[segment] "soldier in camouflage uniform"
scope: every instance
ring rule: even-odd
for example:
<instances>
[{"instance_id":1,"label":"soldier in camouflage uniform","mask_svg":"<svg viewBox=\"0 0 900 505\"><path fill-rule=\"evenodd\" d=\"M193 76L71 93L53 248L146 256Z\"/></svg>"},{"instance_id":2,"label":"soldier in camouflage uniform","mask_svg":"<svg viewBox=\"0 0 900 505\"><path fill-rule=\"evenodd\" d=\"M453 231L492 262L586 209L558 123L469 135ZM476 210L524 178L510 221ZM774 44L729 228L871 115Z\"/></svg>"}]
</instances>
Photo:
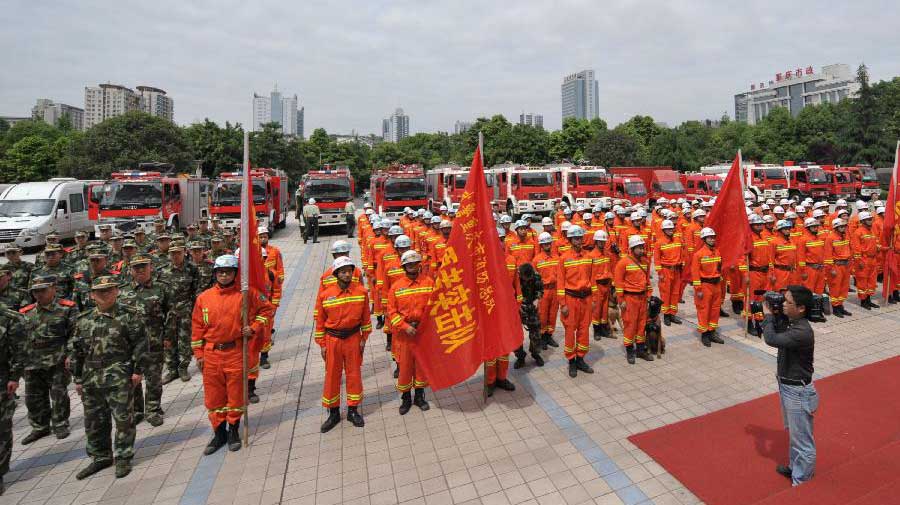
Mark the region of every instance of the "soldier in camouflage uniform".
<instances>
[{"instance_id":1,"label":"soldier in camouflage uniform","mask_svg":"<svg viewBox=\"0 0 900 505\"><path fill-rule=\"evenodd\" d=\"M23 291L29 289L32 273L35 265L21 258L22 249L14 245L9 245L6 249L7 264L11 268L12 274L11 282L13 287Z\"/></svg>"},{"instance_id":2,"label":"soldier in camouflage uniform","mask_svg":"<svg viewBox=\"0 0 900 505\"><path fill-rule=\"evenodd\" d=\"M75 300L78 306L78 310L82 312L93 308L93 299L91 295L91 286L95 278L102 276L117 276L119 272L108 268L107 257L100 247L93 244L89 251L89 268L74 275L75 283Z\"/></svg>"},{"instance_id":3,"label":"soldier in camouflage uniform","mask_svg":"<svg viewBox=\"0 0 900 505\"><path fill-rule=\"evenodd\" d=\"M153 226L154 228L151 232L147 234L147 239L151 244L155 244L159 236L167 234L166 229L166 222L163 218L159 218L154 221Z\"/></svg>"},{"instance_id":4,"label":"soldier in camouflage uniform","mask_svg":"<svg viewBox=\"0 0 900 505\"><path fill-rule=\"evenodd\" d=\"M123 255L123 259L113 265L113 268L119 272L119 283L126 284L132 281L132 275L130 265L132 260L138 253L138 247L134 240L130 240L126 239L122 249Z\"/></svg>"},{"instance_id":5,"label":"soldier in camouflage uniform","mask_svg":"<svg viewBox=\"0 0 900 505\"><path fill-rule=\"evenodd\" d=\"M168 372L164 379L164 385L179 377L186 382L190 380L191 376L187 370L193 355L191 347L191 317L199 280L199 272L196 266L187 262L183 245L179 244L171 247L169 251L171 263L159 270L159 278L170 286L172 310L169 320L169 331L173 342L172 346L166 349L166 365Z\"/></svg>"},{"instance_id":6,"label":"soldier in camouflage uniform","mask_svg":"<svg viewBox=\"0 0 900 505\"><path fill-rule=\"evenodd\" d=\"M4 491L3 476L8 473L12 450L13 417L16 406L15 396L21 372L17 370L17 360L21 355L21 350L18 346L22 344L23 317L17 312L4 307L0 307L0 496Z\"/></svg>"},{"instance_id":7,"label":"soldier in camouflage uniform","mask_svg":"<svg viewBox=\"0 0 900 505\"><path fill-rule=\"evenodd\" d=\"M238 234L237 230L230 229L226 229L223 234L223 238L224 246L228 249L234 251L238 246L237 242Z\"/></svg>"},{"instance_id":8,"label":"soldier in camouflage uniform","mask_svg":"<svg viewBox=\"0 0 900 505\"><path fill-rule=\"evenodd\" d=\"M60 241L60 236L56 231L52 231L45 236L45 246L44 251L36 255L34 265L35 263L35 267L39 267L43 265L46 261L46 248L52 246L58 246L63 254L60 256L64 256L64 252L61 246Z\"/></svg>"},{"instance_id":9,"label":"soldier in camouflage uniform","mask_svg":"<svg viewBox=\"0 0 900 505\"><path fill-rule=\"evenodd\" d=\"M74 287L74 273L70 268L62 262L62 248L58 245L52 244L45 247L44 254L46 258L44 264L36 267L33 271L33 277L54 277L56 281L57 294L60 298L73 299Z\"/></svg>"},{"instance_id":10,"label":"soldier in camouflage uniform","mask_svg":"<svg viewBox=\"0 0 900 505\"><path fill-rule=\"evenodd\" d=\"M75 233L75 245L65 250L66 253L64 257L63 262L74 272L76 272L87 268L87 257L88 235L86 232L80 231Z\"/></svg>"},{"instance_id":11,"label":"soldier in camouflage uniform","mask_svg":"<svg viewBox=\"0 0 900 505\"><path fill-rule=\"evenodd\" d=\"M94 299L94 308L79 315L69 349L69 356L78 393L83 399L87 453L93 461L75 476L80 480L112 465L114 456L116 465L115 476L120 478L130 474L136 433L132 407L133 392L142 379L147 341L143 321L137 309L119 302L117 282L113 276L101 276L93 280L91 295ZM113 451L111 440L112 421L115 421L115 450Z\"/></svg>"},{"instance_id":12,"label":"soldier in camouflage uniform","mask_svg":"<svg viewBox=\"0 0 900 505\"><path fill-rule=\"evenodd\" d=\"M17 311L23 306L31 303L29 294L25 291L20 290L12 286L11 282L13 269L7 264L0 266L0 304L12 310Z\"/></svg>"},{"instance_id":13,"label":"soldier in camouflage uniform","mask_svg":"<svg viewBox=\"0 0 900 505\"><path fill-rule=\"evenodd\" d=\"M32 432L21 442L26 445L50 434L51 426L58 439L68 438L70 406L67 388L70 381L70 374L65 365L66 346L73 333L77 309L74 302L56 297L55 280L51 277L35 277L32 281L31 290L36 302L19 310L23 316L24 340L23 347L25 351L22 359L24 366L18 368L24 369L26 405Z\"/></svg>"},{"instance_id":14,"label":"soldier in camouflage uniform","mask_svg":"<svg viewBox=\"0 0 900 505\"><path fill-rule=\"evenodd\" d=\"M211 287L214 284L213 271L214 262L206 257L205 248L201 241L194 241L190 246L191 263L198 268L198 281L196 293L198 295L205 290Z\"/></svg>"},{"instance_id":15,"label":"soldier in camouflage uniform","mask_svg":"<svg viewBox=\"0 0 900 505\"><path fill-rule=\"evenodd\" d=\"M213 236L211 239L211 247L208 256L213 262L219 256L227 254L233 254L233 251L225 247L224 241L223 237L219 236Z\"/></svg>"},{"instance_id":16,"label":"soldier in camouflage uniform","mask_svg":"<svg viewBox=\"0 0 900 505\"><path fill-rule=\"evenodd\" d=\"M197 239L202 242L205 248L210 248L211 244L212 234L209 228L209 219L201 219L199 222L199 228L198 232Z\"/></svg>"},{"instance_id":17,"label":"soldier in camouflage uniform","mask_svg":"<svg viewBox=\"0 0 900 505\"><path fill-rule=\"evenodd\" d=\"M144 254L148 254L153 249L154 243L148 239L145 231L141 228L137 228L134 233L135 237L134 239L136 244L138 248L138 252Z\"/></svg>"},{"instance_id":18,"label":"soldier in camouflage uniform","mask_svg":"<svg viewBox=\"0 0 900 505\"><path fill-rule=\"evenodd\" d=\"M169 256L168 252L171 246L171 237L167 234L156 236L156 247L150 254L153 260L154 268L158 270L169 264Z\"/></svg>"},{"instance_id":19,"label":"soldier in camouflage uniform","mask_svg":"<svg viewBox=\"0 0 900 505\"><path fill-rule=\"evenodd\" d=\"M92 245L99 246L104 253L108 255L111 251L111 247L110 242L112 238L112 227L106 223L102 225L98 226L99 234L96 241L94 241Z\"/></svg>"},{"instance_id":20,"label":"soldier in camouflage uniform","mask_svg":"<svg viewBox=\"0 0 900 505\"><path fill-rule=\"evenodd\" d=\"M138 312L143 318L148 340L144 365L144 389L146 389L146 401L141 385L135 386L134 401L135 425L146 415L146 420L153 426L163 425L163 411L161 407L162 385L162 371L164 360L164 348L173 345L166 333L171 306L172 287L155 277L151 257L140 254L131 260L130 266L132 280L120 287L119 302L138 308Z\"/></svg>"},{"instance_id":21,"label":"soldier in camouflage uniform","mask_svg":"<svg viewBox=\"0 0 900 505\"><path fill-rule=\"evenodd\" d=\"M115 265L124 259L124 254L123 250L124 238L123 234L116 233L111 238L109 243L111 248L109 253L107 255L109 265Z\"/></svg>"}]
</instances>

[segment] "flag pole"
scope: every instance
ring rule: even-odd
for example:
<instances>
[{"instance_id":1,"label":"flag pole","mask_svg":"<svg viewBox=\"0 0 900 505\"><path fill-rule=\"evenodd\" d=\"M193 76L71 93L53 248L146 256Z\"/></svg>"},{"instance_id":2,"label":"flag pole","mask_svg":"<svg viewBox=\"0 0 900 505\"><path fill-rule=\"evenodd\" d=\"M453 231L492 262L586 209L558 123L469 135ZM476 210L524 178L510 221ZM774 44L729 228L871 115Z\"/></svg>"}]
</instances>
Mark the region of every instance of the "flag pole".
<instances>
[{"instance_id":1,"label":"flag pole","mask_svg":"<svg viewBox=\"0 0 900 505\"><path fill-rule=\"evenodd\" d=\"M244 250L245 268L241 268L241 312L242 330L241 334L242 348L242 387L243 409L243 433L244 445L250 447L249 434L248 369L248 344L247 339L243 334L243 328L249 326L248 292L249 288L249 248L250 244L249 235L250 231L246 224L242 222L241 233L241 246ZM252 191L252 187L246 183L248 178L249 170L249 131L245 130L244 135L243 179L244 177L243 192L243 202L247 201L248 192ZM254 212L253 208L244 210L246 212Z\"/></svg>"},{"instance_id":2,"label":"flag pole","mask_svg":"<svg viewBox=\"0 0 900 505\"><path fill-rule=\"evenodd\" d=\"M744 301L744 309L741 315L741 320L743 320L743 337L747 339L747 334L749 322L752 316L750 308L751 299L750 280L750 253L745 254L745 263L747 266L747 271ZM741 184L742 197L746 195L747 188L746 187L745 172L743 168L743 162L741 149L739 149L737 155L738 159L739 177Z\"/></svg>"},{"instance_id":3,"label":"flag pole","mask_svg":"<svg viewBox=\"0 0 900 505\"><path fill-rule=\"evenodd\" d=\"M483 405L487 403L488 399L488 386L487 379L488 375L487 364L487 360L483 364ZM479 131L478 136L478 150L481 163L482 167L484 166L483 145L483 135L482 131Z\"/></svg>"}]
</instances>

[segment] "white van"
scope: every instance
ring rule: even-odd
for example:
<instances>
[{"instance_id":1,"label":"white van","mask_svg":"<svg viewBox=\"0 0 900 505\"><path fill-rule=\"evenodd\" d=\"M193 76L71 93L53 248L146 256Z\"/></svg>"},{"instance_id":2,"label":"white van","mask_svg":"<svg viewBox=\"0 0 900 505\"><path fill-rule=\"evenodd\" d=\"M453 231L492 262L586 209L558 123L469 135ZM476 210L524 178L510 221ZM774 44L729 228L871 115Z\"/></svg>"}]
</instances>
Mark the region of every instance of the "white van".
<instances>
[{"instance_id":1,"label":"white van","mask_svg":"<svg viewBox=\"0 0 900 505\"><path fill-rule=\"evenodd\" d=\"M52 231L56 232L64 239L73 238L75 233L79 231L92 232L92 226L88 215L87 200L87 183L71 178L55 178L45 182L30 182L15 184L0 192L0 247L12 243L24 249L38 248L45 244L44 236Z\"/></svg>"}]
</instances>

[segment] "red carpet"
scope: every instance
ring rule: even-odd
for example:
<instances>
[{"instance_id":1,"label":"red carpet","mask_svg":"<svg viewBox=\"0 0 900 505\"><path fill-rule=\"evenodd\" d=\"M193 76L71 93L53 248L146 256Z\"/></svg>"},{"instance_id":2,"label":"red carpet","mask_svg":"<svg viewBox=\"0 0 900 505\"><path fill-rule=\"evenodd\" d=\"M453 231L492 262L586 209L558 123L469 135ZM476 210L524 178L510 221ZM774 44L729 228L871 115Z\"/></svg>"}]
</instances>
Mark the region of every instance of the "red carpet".
<instances>
[{"instance_id":1,"label":"red carpet","mask_svg":"<svg viewBox=\"0 0 900 505\"><path fill-rule=\"evenodd\" d=\"M854 503L860 505L900 503L900 496L896 492L900 483L900 403L897 399L900 388L900 356L819 380L815 383L821 399L814 428L817 447L817 473L811 482L792 490L788 480L774 472L775 464L787 464L788 436L782 425L777 393L696 418L628 437L708 505L734 505L795 503L838 504Z\"/></svg>"}]
</instances>

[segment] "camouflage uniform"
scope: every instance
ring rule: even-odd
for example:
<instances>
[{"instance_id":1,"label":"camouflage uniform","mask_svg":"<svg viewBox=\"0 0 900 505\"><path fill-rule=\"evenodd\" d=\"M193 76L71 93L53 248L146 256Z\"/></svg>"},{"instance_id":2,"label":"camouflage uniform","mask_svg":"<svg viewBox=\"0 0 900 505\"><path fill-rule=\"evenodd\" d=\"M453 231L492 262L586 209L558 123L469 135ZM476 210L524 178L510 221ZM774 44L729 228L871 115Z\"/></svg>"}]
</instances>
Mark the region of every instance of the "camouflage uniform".
<instances>
[{"instance_id":1,"label":"camouflage uniform","mask_svg":"<svg viewBox=\"0 0 900 505\"><path fill-rule=\"evenodd\" d=\"M31 296L25 291L20 290L9 284L5 289L0 290L0 304L12 310L18 311L23 306L31 303Z\"/></svg>"},{"instance_id":2,"label":"camouflage uniform","mask_svg":"<svg viewBox=\"0 0 900 505\"><path fill-rule=\"evenodd\" d=\"M22 317L19 313L0 306L0 386L0 439L0 487L2 487L3 476L8 472L12 449L13 416L16 405L15 396L6 394L6 386L9 381L17 381L22 373L16 369L16 361L21 354L21 350L13 347L22 342Z\"/></svg>"},{"instance_id":3,"label":"camouflage uniform","mask_svg":"<svg viewBox=\"0 0 900 505\"><path fill-rule=\"evenodd\" d=\"M138 309L138 313L142 316L147 336L147 344L145 350L144 375L144 387L146 391L146 400L140 384L135 387L133 404L135 413L145 412L149 416L155 414L162 415L161 403L162 389L162 371L164 359L164 343L167 339L166 330L168 326L167 320L170 313L171 286L160 280L152 279L145 285L132 281L120 288L119 302ZM138 258L137 262L143 262L145 258Z\"/></svg>"},{"instance_id":4,"label":"camouflage uniform","mask_svg":"<svg viewBox=\"0 0 900 505\"><path fill-rule=\"evenodd\" d=\"M57 266L50 266L45 263L44 265L37 267L33 270L33 276L37 277L54 276L56 280L57 295L61 298L72 300L74 295L74 272L66 265L60 262Z\"/></svg>"},{"instance_id":5,"label":"camouflage uniform","mask_svg":"<svg viewBox=\"0 0 900 505\"><path fill-rule=\"evenodd\" d=\"M24 340L23 346L25 352L22 358L25 381L25 394L30 424L35 432L48 432L52 425L55 430L68 429L70 409L70 404L67 390L70 380L70 374L64 363L66 346L73 333L77 309L73 301L57 298L45 307L35 303L21 309L20 312L23 316Z\"/></svg>"},{"instance_id":6,"label":"camouflage uniform","mask_svg":"<svg viewBox=\"0 0 900 505\"><path fill-rule=\"evenodd\" d=\"M144 254L148 254L154 247L154 243L145 238L144 242L140 242L136 237L135 242L137 246L138 252Z\"/></svg>"},{"instance_id":7,"label":"camouflage uniform","mask_svg":"<svg viewBox=\"0 0 900 505\"><path fill-rule=\"evenodd\" d=\"M77 272L88 268L87 246L82 247L76 246L69 248L62 262L73 271Z\"/></svg>"},{"instance_id":8,"label":"camouflage uniform","mask_svg":"<svg viewBox=\"0 0 900 505\"><path fill-rule=\"evenodd\" d=\"M75 289L74 300L77 304L79 312L83 312L94 308L95 304L90 295L93 279L103 276L118 276L119 272L111 269L107 268L97 274L93 274L90 268L78 273L73 276L75 283Z\"/></svg>"},{"instance_id":9,"label":"camouflage uniform","mask_svg":"<svg viewBox=\"0 0 900 505\"><path fill-rule=\"evenodd\" d=\"M34 268L34 264L20 259L17 263L6 262L12 273L11 285L16 288L23 291L27 291L31 282L32 272Z\"/></svg>"},{"instance_id":10,"label":"camouflage uniform","mask_svg":"<svg viewBox=\"0 0 900 505\"><path fill-rule=\"evenodd\" d=\"M110 461L113 457L111 438L111 417L115 424L115 459L119 461L132 459L134 451L135 430L132 407L133 387L130 376L143 373L143 362L146 343L143 321L137 309L118 302L107 314L95 308L78 316L75 332L69 348L69 355L73 368L75 383L82 384L87 454L97 461ZM100 280L115 281L108 278Z\"/></svg>"},{"instance_id":11,"label":"camouflage uniform","mask_svg":"<svg viewBox=\"0 0 900 505\"><path fill-rule=\"evenodd\" d=\"M159 278L170 286L172 309L168 331L173 344L166 351L166 367L170 373L176 373L180 370L186 370L190 363L193 355L191 347L191 320L194 302L197 295L197 287L199 283L199 272L197 267L185 260L183 267L179 269L171 263L159 270Z\"/></svg>"},{"instance_id":12,"label":"camouflage uniform","mask_svg":"<svg viewBox=\"0 0 900 505\"><path fill-rule=\"evenodd\" d=\"M198 279L197 288L195 293L198 295L207 289L212 287L214 283L213 269L214 263L212 260L206 259L198 265L195 265L198 271Z\"/></svg>"}]
</instances>

